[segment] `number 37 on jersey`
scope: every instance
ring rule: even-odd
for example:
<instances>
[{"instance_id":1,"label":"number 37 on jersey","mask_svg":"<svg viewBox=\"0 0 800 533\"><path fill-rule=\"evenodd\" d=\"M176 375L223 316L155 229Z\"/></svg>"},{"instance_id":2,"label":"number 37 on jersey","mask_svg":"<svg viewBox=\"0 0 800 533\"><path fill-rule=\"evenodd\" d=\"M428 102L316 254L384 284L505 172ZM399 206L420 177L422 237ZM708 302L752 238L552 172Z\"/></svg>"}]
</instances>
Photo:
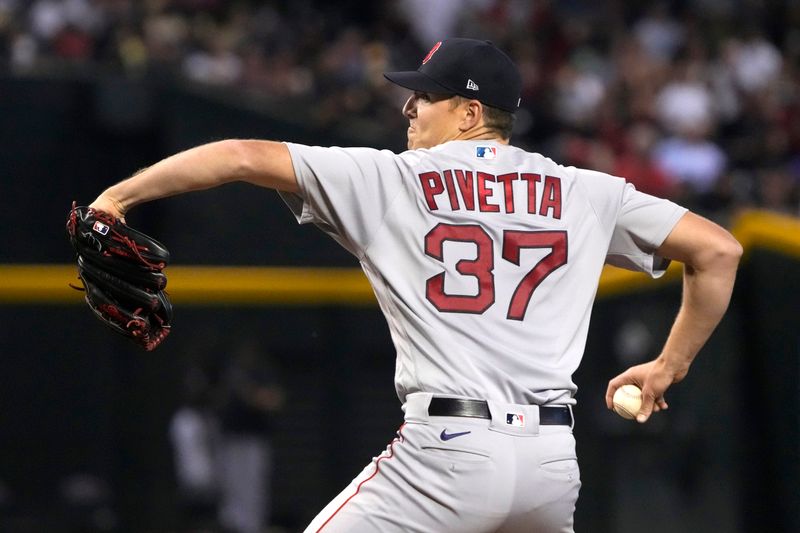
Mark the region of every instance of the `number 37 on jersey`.
<instances>
[{"instance_id":1,"label":"number 37 on jersey","mask_svg":"<svg viewBox=\"0 0 800 533\"><path fill-rule=\"evenodd\" d=\"M504 230L502 236L502 242L498 244L499 259L495 257L495 244L489 233L478 224L457 224L439 223L428 232L424 240L424 250L427 255L443 263L447 262L445 242L472 243L476 248L475 258L461 258L454 263L457 275L476 278L478 285L477 294L449 294L445 289L445 279L447 274L444 270L426 280L426 297L436 309L442 312L453 312L481 314L495 304L495 261L500 260L509 262L520 267L519 280L508 303L501 303L507 306L507 320L524 320L527 309L536 289L547 276L568 262L568 243L567 232L562 230L540 230L532 231ZM528 270L521 267L521 253L522 249L545 249L545 255Z\"/></svg>"}]
</instances>

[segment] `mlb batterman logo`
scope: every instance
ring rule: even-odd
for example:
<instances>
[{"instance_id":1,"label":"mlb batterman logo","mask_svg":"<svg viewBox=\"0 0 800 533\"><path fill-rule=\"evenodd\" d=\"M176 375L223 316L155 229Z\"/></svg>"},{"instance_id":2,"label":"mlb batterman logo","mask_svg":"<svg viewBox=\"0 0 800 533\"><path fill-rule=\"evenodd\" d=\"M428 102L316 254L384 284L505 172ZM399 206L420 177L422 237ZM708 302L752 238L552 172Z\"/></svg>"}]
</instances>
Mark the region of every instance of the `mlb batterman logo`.
<instances>
[{"instance_id":1,"label":"mlb batterman logo","mask_svg":"<svg viewBox=\"0 0 800 533\"><path fill-rule=\"evenodd\" d=\"M488 146L477 146L476 149L476 157L484 159L495 159L496 155L496 147Z\"/></svg>"},{"instance_id":2,"label":"mlb batterman logo","mask_svg":"<svg viewBox=\"0 0 800 533\"><path fill-rule=\"evenodd\" d=\"M101 234L102 235L107 235L107 234L109 230L109 226L99 221L95 221L93 225L93 231L94 231Z\"/></svg>"},{"instance_id":3,"label":"mlb batterman logo","mask_svg":"<svg viewBox=\"0 0 800 533\"><path fill-rule=\"evenodd\" d=\"M507 425L518 427L524 427L525 425L524 419L524 415L520 413L507 413L506 417L506 421Z\"/></svg>"}]
</instances>

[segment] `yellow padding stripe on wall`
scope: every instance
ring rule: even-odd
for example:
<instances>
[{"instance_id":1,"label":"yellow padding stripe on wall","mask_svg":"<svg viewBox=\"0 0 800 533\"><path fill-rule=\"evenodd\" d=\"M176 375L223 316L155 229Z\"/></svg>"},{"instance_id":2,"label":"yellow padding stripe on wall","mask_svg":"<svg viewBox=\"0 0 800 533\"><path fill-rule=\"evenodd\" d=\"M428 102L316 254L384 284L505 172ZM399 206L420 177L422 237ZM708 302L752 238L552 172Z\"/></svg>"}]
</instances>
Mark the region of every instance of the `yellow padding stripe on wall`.
<instances>
[{"instance_id":1,"label":"yellow padding stripe on wall","mask_svg":"<svg viewBox=\"0 0 800 533\"><path fill-rule=\"evenodd\" d=\"M800 259L800 218L764 211L745 211L735 219L731 231L742 244L746 254L756 248L769 250ZM663 277L655 280L644 274L606 266L603 271L598 289L598 296L608 296L655 287L680 279L683 267L680 263L672 262Z\"/></svg>"},{"instance_id":2,"label":"yellow padding stripe on wall","mask_svg":"<svg viewBox=\"0 0 800 533\"><path fill-rule=\"evenodd\" d=\"M363 272L357 268L310 268L207 266L172 266L167 269L169 284L167 289L175 305L274 305L278 304L301 305L375 305L375 298ZM0 266L0 304L73 304L82 302L82 293L69 287L70 283L80 286L75 265L7 264ZM800 258L800 219L761 211L751 211L738 216L732 230L747 251L757 247ZM655 281L644 274L608 267L603 270L598 293L601 297L659 286L680 278L681 264L673 263L664 277Z\"/></svg>"},{"instance_id":3,"label":"yellow padding stripe on wall","mask_svg":"<svg viewBox=\"0 0 800 533\"><path fill-rule=\"evenodd\" d=\"M261 305L278 304L298 304L305 305L328 304L350 305L375 303L374 295L362 271L354 268L306 268L207 266L170 266L166 271L168 278L167 291L174 304L257 304ZM83 293L73 289L69 285L81 286L75 265L0 265L0 303L77 303L82 301Z\"/></svg>"},{"instance_id":4,"label":"yellow padding stripe on wall","mask_svg":"<svg viewBox=\"0 0 800 533\"><path fill-rule=\"evenodd\" d=\"M741 243L746 251L756 248L772 250L787 255L800 258L800 218L763 211L748 211L739 216L734 223L731 231Z\"/></svg>"}]
</instances>

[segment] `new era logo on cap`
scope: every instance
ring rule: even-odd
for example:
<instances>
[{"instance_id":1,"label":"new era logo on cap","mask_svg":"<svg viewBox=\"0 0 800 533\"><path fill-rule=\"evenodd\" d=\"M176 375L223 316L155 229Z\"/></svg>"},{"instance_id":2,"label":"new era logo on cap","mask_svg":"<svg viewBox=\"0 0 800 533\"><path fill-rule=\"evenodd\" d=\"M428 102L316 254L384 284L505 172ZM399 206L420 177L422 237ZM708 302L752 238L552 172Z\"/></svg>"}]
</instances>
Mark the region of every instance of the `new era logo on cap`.
<instances>
[{"instance_id":1,"label":"new era logo on cap","mask_svg":"<svg viewBox=\"0 0 800 533\"><path fill-rule=\"evenodd\" d=\"M477 91L479 90L479 86L472 80L468 79L466 86L467 89Z\"/></svg>"}]
</instances>

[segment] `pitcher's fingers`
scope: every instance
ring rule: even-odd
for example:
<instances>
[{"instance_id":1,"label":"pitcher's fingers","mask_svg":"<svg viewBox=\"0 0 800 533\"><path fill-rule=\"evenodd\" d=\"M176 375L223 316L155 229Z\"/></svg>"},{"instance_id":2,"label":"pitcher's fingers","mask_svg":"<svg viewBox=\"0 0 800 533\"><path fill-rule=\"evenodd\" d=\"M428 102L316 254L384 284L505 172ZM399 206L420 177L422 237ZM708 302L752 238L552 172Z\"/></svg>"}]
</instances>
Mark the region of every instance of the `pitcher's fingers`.
<instances>
[{"instance_id":1,"label":"pitcher's fingers","mask_svg":"<svg viewBox=\"0 0 800 533\"><path fill-rule=\"evenodd\" d=\"M613 396L616 391L621 385L614 384L615 380L611 380L608 385L606 394L605 398L607 407L608 409L613 410Z\"/></svg>"},{"instance_id":2,"label":"pitcher's fingers","mask_svg":"<svg viewBox=\"0 0 800 533\"><path fill-rule=\"evenodd\" d=\"M643 394L643 401L640 409L638 413L636 418L638 423L645 423L649 418L653 411L656 402L652 396L647 394Z\"/></svg>"}]
</instances>

